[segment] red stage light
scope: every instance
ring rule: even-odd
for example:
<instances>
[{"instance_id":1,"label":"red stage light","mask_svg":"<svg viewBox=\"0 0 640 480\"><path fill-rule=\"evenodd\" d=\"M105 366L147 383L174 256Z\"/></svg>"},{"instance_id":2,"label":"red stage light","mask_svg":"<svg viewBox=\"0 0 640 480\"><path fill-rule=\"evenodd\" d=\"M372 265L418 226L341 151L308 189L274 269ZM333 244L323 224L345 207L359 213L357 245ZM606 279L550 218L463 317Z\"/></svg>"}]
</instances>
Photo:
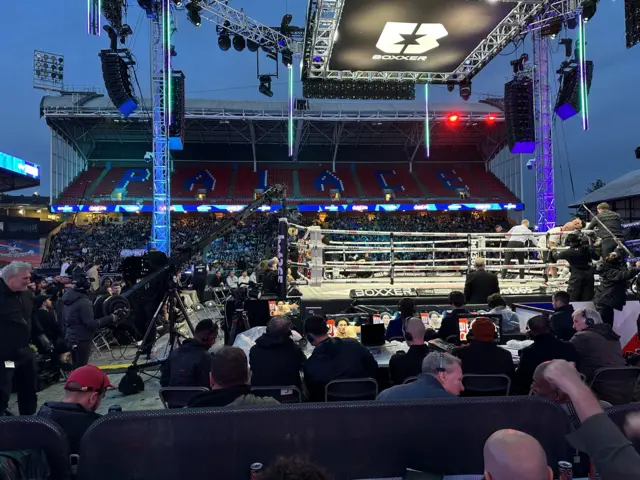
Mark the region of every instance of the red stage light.
<instances>
[{"instance_id":1,"label":"red stage light","mask_svg":"<svg viewBox=\"0 0 640 480\"><path fill-rule=\"evenodd\" d=\"M490 115L487 117L487 121L490 122L494 122L496 120L496 116L492 115Z\"/></svg>"},{"instance_id":2,"label":"red stage light","mask_svg":"<svg viewBox=\"0 0 640 480\"><path fill-rule=\"evenodd\" d=\"M453 123L458 121L459 117L458 115L454 114L448 117L449 122Z\"/></svg>"}]
</instances>

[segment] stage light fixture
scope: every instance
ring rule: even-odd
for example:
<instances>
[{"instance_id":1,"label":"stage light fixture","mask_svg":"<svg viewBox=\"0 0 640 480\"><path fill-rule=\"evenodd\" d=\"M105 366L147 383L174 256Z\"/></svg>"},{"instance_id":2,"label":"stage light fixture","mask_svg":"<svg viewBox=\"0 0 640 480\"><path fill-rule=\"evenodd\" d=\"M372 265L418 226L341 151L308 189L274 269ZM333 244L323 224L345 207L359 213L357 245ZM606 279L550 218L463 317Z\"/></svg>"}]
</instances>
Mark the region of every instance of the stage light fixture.
<instances>
[{"instance_id":1,"label":"stage light fixture","mask_svg":"<svg viewBox=\"0 0 640 480\"><path fill-rule=\"evenodd\" d=\"M565 49L565 56L568 58L572 56L572 44L573 40L570 38L562 38L559 43L560 45L564 45Z\"/></svg>"},{"instance_id":2,"label":"stage light fixture","mask_svg":"<svg viewBox=\"0 0 640 480\"><path fill-rule=\"evenodd\" d=\"M553 38L561 32L563 26L563 22L561 18L555 18L550 21L546 25L542 27L541 32L540 30L542 36L550 36Z\"/></svg>"},{"instance_id":3,"label":"stage light fixture","mask_svg":"<svg viewBox=\"0 0 640 480\"><path fill-rule=\"evenodd\" d=\"M153 0L138 0L138 3L141 8L145 10L147 16L153 16L154 12L154 4Z\"/></svg>"},{"instance_id":4,"label":"stage light fixture","mask_svg":"<svg viewBox=\"0 0 640 480\"><path fill-rule=\"evenodd\" d=\"M246 44L247 48L250 52L257 52L259 48L260 47L258 43L252 40L247 40Z\"/></svg>"},{"instance_id":5,"label":"stage light fixture","mask_svg":"<svg viewBox=\"0 0 640 480\"><path fill-rule=\"evenodd\" d=\"M281 22L280 31L283 35L288 36L290 33L290 24L292 20L292 15L290 14L285 14L282 18Z\"/></svg>"},{"instance_id":6,"label":"stage light fixture","mask_svg":"<svg viewBox=\"0 0 640 480\"><path fill-rule=\"evenodd\" d=\"M273 97L273 92L271 89L271 83L272 81L271 76L265 75L261 75L259 78L260 83L259 88L259 92L264 95L268 97Z\"/></svg>"},{"instance_id":7,"label":"stage light fixture","mask_svg":"<svg viewBox=\"0 0 640 480\"><path fill-rule=\"evenodd\" d=\"M460 97L465 101L469 100L472 92L471 85L471 81L465 81L460 83L459 88Z\"/></svg>"},{"instance_id":8,"label":"stage light fixture","mask_svg":"<svg viewBox=\"0 0 640 480\"><path fill-rule=\"evenodd\" d=\"M487 122L491 123L495 122L496 118L496 116L494 115L489 115L489 117L488 115L486 119L487 121Z\"/></svg>"},{"instance_id":9,"label":"stage light fixture","mask_svg":"<svg viewBox=\"0 0 640 480\"><path fill-rule=\"evenodd\" d=\"M220 34L218 38L218 44L219 48L223 51L228 51L231 46L231 40L228 34L226 32L224 33L220 33Z\"/></svg>"},{"instance_id":10,"label":"stage light fixture","mask_svg":"<svg viewBox=\"0 0 640 480\"><path fill-rule=\"evenodd\" d=\"M458 121L459 120L459 116L457 114L453 114L448 116L448 120L450 123L454 123Z\"/></svg>"},{"instance_id":11,"label":"stage light fixture","mask_svg":"<svg viewBox=\"0 0 640 480\"><path fill-rule=\"evenodd\" d=\"M246 45L245 38L239 35L235 35L233 39L233 46L236 51L240 52L244 50Z\"/></svg>"},{"instance_id":12,"label":"stage light fixture","mask_svg":"<svg viewBox=\"0 0 640 480\"><path fill-rule=\"evenodd\" d=\"M288 49L285 49L281 51L281 60L283 64L287 67L291 66L293 62L293 56L292 52Z\"/></svg>"},{"instance_id":13,"label":"stage light fixture","mask_svg":"<svg viewBox=\"0 0 640 480\"><path fill-rule=\"evenodd\" d=\"M447 84L447 88L448 92L453 92L455 88L455 84L452 82L448 82Z\"/></svg>"},{"instance_id":14,"label":"stage light fixture","mask_svg":"<svg viewBox=\"0 0 640 480\"><path fill-rule=\"evenodd\" d=\"M568 29L572 30L576 28L578 24L577 19L576 17L573 17L566 20L566 24Z\"/></svg>"},{"instance_id":15,"label":"stage light fixture","mask_svg":"<svg viewBox=\"0 0 640 480\"><path fill-rule=\"evenodd\" d=\"M172 0L172 1L176 8L177 6L178 8L183 6L183 1L181 0Z\"/></svg>"},{"instance_id":16,"label":"stage light fixture","mask_svg":"<svg viewBox=\"0 0 640 480\"><path fill-rule=\"evenodd\" d=\"M189 3L186 7L187 13L187 18L194 26L199 27L201 26L201 17L200 13L202 9L201 6L193 3Z\"/></svg>"},{"instance_id":17,"label":"stage light fixture","mask_svg":"<svg viewBox=\"0 0 640 480\"><path fill-rule=\"evenodd\" d=\"M589 21L595 15L597 8L597 2L594 0L584 0L581 5L582 7L582 16L585 22Z\"/></svg>"}]
</instances>

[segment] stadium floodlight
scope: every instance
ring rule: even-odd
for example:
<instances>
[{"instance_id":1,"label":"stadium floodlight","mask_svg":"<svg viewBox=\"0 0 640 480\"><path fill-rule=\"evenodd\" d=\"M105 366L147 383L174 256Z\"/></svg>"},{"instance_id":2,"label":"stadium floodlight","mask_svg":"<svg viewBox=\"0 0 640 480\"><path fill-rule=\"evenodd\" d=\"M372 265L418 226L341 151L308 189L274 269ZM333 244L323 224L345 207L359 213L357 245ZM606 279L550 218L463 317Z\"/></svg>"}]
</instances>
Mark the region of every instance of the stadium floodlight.
<instances>
[{"instance_id":1,"label":"stadium floodlight","mask_svg":"<svg viewBox=\"0 0 640 480\"><path fill-rule=\"evenodd\" d=\"M246 43L244 37L237 35L235 35L233 39L233 46L236 51L240 52L244 50L246 45Z\"/></svg>"},{"instance_id":2,"label":"stadium floodlight","mask_svg":"<svg viewBox=\"0 0 640 480\"><path fill-rule=\"evenodd\" d=\"M187 14L187 18L194 26L199 27L201 26L201 20L202 22L200 11L201 13L202 8L199 4L190 3L186 6Z\"/></svg>"},{"instance_id":3,"label":"stadium floodlight","mask_svg":"<svg viewBox=\"0 0 640 480\"><path fill-rule=\"evenodd\" d=\"M65 56L36 50L34 51L33 72L33 87L36 88L51 91L59 91L63 89L64 77L64 57Z\"/></svg>"}]
</instances>

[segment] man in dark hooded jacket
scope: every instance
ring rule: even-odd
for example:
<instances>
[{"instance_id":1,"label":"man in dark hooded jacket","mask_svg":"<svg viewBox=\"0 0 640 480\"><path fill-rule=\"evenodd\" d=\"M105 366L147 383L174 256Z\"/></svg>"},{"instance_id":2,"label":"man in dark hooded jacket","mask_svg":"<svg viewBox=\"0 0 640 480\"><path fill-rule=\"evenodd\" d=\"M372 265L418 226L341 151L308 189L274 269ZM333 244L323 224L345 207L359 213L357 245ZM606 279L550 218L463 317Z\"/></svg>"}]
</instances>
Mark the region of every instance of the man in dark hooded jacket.
<instances>
[{"instance_id":1,"label":"man in dark hooded jacket","mask_svg":"<svg viewBox=\"0 0 640 480\"><path fill-rule=\"evenodd\" d=\"M99 319L95 319L92 301L87 297L91 284L85 275L79 274L74 278L74 288L66 292L60 300L63 304L62 311L62 321L65 328L65 339L71 347L74 369L88 364L90 356L92 340L97 330L110 324L118 319L118 314L113 314Z\"/></svg>"},{"instance_id":2,"label":"man in dark hooded jacket","mask_svg":"<svg viewBox=\"0 0 640 480\"><path fill-rule=\"evenodd\" d=\"M284 386L293 385L300 388L301 384L300 372L306 357L299 346L294 343L291 337L291 323L286 317L276 316L269 320L266 332L256 340L255 344L251 349L249 355L250 366L252 374L251 382L252 386Z\"/></svg>"},{"instance_id":3,"label":"man in dark hooded jacket","mask_svg":"<svg viewBox=\"0 0 640 480\"><path fill-rule=\"evenodd\" d=\"M626 303L627 282L639 274L640 261L636 263L636 268L628 269L620 251L616 251L608 255L598 270L600 278L600 282L594 298L594 302L603 322L612 326L614 321L615 310L621 311Z\"/></svg>"},{"instance_id":4,"label":"man in dark hooded jacket","mask_svg":"<svg viewBox=\"0 0 640 480\"><path fill-rule=\"evenodd\" d=\"M617 248L617 241L623 241L622 220L619 214L610 210L610 206L604 202L597 205L597 214L586 227L586 230L596 230L598 236L601 240L601 256L604 259Z\"/></svg>"},{"instance_id":5,"label":"man in dark hooded jacket","mask_svg":"<svg viewBox=\"0 0 640 480\"><path fill-rule=\"evenodd\" d=\"M559 291L552 295L552 304L555 312L549 317L552 333L558 338L565 341L569 341L575 333L573 326L573 317L574 309L570 302L570 296L568 292L564 291Z\"/></svg>"},{"instance_id":6,"label":"man in dark hooded jacket","mask_svg":"<svg viewBox=\"0 0 640 480\"><path fill-rule=\"evenodd\" d=\"M305 320L305 334L309 342L315 346L312 354L303 365L305 383L308 389L311 401L325 401L325 387L331 380L344 379L375 378L377 372L378 364L368 349L355 339L343 339L329 337L325 318L319 316L311 316Z\"/></svg>"},{"instance_id":7,"label":"man in dark hooded jacket","mask_svg":"<svg viewBox=\"0 0 640 480\"><path fill-rule=\"evenodd\" d=\"M575 348L578 354L578 369L586 378L587 383L591 382L597 370L602 368L617 367L624 367L626 363L621 353L620 337L613 331L611 326L603 322L598 312L591 308L580 308L573 313L574 327L577 333L571 338L571 343ZM633 396L633 383L628 381L602 380L598 377L593 385L592 389L599 399L615 405L630 403Z\"/></svg>"}]
</instances>

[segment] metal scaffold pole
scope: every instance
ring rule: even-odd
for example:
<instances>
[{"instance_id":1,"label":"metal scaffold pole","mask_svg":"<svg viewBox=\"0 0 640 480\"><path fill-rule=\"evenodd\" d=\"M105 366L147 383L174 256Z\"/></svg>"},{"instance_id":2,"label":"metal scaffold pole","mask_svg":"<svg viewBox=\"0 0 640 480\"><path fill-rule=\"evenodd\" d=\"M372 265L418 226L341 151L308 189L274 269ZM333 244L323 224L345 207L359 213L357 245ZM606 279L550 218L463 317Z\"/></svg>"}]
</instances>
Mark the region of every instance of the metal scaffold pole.
<instances>
[{"instance_id":1,"label":"metal scaffold pole","mask_svg":"<svg viewBox=\"0 0 640 480\"><path fill-rule=\"evenodd\" d=\"M151 64L152 72L153 148L153 204L151 246L170 255L170 174L169 170L170 156L168 145L169 128L171 117L170 107L171 103L171 57L170 53L171 19L170 0L156 0L155 15L151 18L152 40Z\"/></svg>"},{"instance_id":2,"label":"metal scaffold pole","mask_svg":"<svg viewBox=\"0 0 640 480\"><path fill-rule=\"evenodd\" d=\"M538 231L547 231L556 226L556 207L555 200L552 125L553 114L552 110L548 66L548 39L541 34L540 30L533 30L534 70L534 102L536 129L535 165L536 169L536 211Z\"/></svg>"}]
</instances>

